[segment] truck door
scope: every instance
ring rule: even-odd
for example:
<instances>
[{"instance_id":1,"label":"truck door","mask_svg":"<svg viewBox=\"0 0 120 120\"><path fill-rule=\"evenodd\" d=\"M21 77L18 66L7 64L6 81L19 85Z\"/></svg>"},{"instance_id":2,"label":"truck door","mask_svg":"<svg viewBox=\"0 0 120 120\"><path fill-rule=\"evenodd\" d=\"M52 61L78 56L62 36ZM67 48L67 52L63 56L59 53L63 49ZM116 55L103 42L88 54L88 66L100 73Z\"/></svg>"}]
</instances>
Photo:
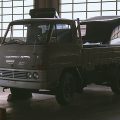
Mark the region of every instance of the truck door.
<instances>
[{"instance_id":1,"label":"truck door","mask_svg":"<svg viewBox=\"0 0 120 120\"><path fill-rule=\"evenodd\" d=\"M60 65L62 64L63 66L67 65L71 66L71 65L75 64L75 61L78 60L78 54L80 54L79 51L78 46L77 48L76 39L77 41L76 37L73 37L72 25L67 23L66 24L64 23L57 23L59 24L55 24L53 27L53 28L50 40L49 43L51 47L52 45L51 50L51 55L52 53L51 57L53 56L52 60L54 60L54 64L56 62Z\"/></svg>"}]
</instances>

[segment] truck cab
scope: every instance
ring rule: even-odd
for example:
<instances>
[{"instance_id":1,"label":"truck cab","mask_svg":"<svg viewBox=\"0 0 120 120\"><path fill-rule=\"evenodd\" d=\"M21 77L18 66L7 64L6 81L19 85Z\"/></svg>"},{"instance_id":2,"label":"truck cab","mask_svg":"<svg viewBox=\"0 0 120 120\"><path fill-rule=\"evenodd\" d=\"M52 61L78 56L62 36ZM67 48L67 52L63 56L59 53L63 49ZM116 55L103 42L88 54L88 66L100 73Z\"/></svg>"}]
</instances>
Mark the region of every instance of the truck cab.
<instances>
[{"instance_id":1,"label":"truck cab","mask_svg":"<svg viewBox=\"0 0 120 120\"><path fill-rule=\"evenodd\" d=\"M50 93L56 94L55 92L59 83L60 78L61 77L66 68L67 70L70 65L74 66L74 62L71 61L76 61L77 55L78 53L79 55L79 49L81 46L77 43L79 43L79 39L77 37L77 31L75 23L75 21L66 19L54 18L30 18L32 19L16 20L11 22L8 27L3 40L2 41L0 48L1 63L0 64L0 86L10 88L11 92L13 96L25 96L29 95L33 92L37 92L45 90L50 91Z\"/></svg>"}]
</instances>

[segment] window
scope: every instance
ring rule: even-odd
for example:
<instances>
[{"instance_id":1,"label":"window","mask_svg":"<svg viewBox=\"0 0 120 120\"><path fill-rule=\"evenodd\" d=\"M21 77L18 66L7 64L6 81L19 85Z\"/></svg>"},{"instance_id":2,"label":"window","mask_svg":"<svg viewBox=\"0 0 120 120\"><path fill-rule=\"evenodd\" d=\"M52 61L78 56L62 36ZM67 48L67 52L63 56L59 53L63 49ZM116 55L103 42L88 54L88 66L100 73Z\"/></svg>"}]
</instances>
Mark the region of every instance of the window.
<instances>
[{"instance_id":1,"label":"window","mask_svg":"<svg viewBox=\"0 0 120 120\"><path fill-rule=\"evenodd\" d=\"M54 25L54 26L51 39L50 43L67 43L72 42L72 38L71 29L71 25L65 24L58 24Z\"/></svg>"},{"instance_id":2,"label":"window","mask_svg":"<svg viewBox=\"0 0 120 120\"><path fill-rule=\"evenodd\" d=\"M80 20L84 20L91 17L98 16L109 16L120 15L120 1L118 0L61 0L60 5L61 10L60 13L61 17L64 18L76 19L79 18Z\"/></svg>"},{"instance_id":3,"label":"window","mask_svg":"<svg viewBox=\"0 0 120 120\"><path fill-rule=\"evenodd\" d=\"M115 45L119 44L120 46L120 26L117 26L113 31L111 37L110 45L111 43L111 45Z\"/></svg>"},{"instance_id":4,"label":"window","mask_svg":"<svg viewBox=\"0 0 120 120\"><path fill-rule=\"evenodd\" d=\"M10 26L9 27L5 40L5 43L8 44L26 44L31 45L35 44L40 45L38 44L43 44L47 43L47 40L48 32L50 29L50 24L46 23L46 24L41 23L35 24L31 23L27 24L26 23L20 24L21 23L17 23L15 24L14 24Z\"/></svg>"},{"instance_id":5,"label":"window","mask_svg":"<svg viewBox=\"0 0 120 120\"><path fill-rule=\"evenodd\" d=\"M3 37L9 23L10 22L14 20L21 19L29 18L30 17L29 14L29 10L32 9L33 9L34 5L33 0L0 0L0 37Z\"/></svg>"},{"instance_id":6,"label":"window","mask_svg":"<svg viewBox=\"0 0 120 120\"><path fill-rule=\"evenodd\" d=\"M80 25L81 31L81 35L83 38L86 34L86 25Z\"/></svg>"}]
</instances>

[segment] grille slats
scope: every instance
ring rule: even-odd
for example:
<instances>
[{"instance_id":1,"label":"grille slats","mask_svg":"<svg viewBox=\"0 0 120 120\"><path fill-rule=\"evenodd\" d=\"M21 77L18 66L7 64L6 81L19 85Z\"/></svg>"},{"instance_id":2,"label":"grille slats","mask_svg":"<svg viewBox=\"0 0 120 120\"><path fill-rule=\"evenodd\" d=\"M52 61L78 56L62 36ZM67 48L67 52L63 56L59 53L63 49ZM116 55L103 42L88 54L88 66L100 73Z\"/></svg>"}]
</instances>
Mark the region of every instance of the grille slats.
<instances>
[{"instance_id":1,"label":"grille slats","mask_svg":"<svg viewBox=\"0 0 120 120\"><path fill-rule=\"evenodd\" d=\"M7 70L0 70L0 77L11 78L23 79L27 79L27 74L26 76L27 72L23 71L25 72L21 71L17 71Z\"/></svg>"}]
</instances>

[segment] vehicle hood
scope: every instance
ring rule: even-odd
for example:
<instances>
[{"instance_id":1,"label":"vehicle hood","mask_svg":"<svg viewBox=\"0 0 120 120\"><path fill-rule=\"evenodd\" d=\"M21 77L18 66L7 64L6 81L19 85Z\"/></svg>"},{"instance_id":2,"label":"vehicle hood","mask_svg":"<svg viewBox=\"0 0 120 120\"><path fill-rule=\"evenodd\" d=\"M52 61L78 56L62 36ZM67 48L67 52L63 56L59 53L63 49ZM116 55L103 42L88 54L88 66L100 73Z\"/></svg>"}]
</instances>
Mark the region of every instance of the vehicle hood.
<instances>
[{"instance_id":1,"label":"vehicle hood","mask_svg":"<svg viewBox=\"0 0 120 120\"><path fill-rule=\"evenodd\" d=\"M37 65L42 63L39 62L41 62L41 58L40 57L42 52L41 51L40 49L39 53L36 53L36 51L33 45L20 45L14 44L16 45L1 45L0 48L0 68L18 69L36 69Z\"/></svg>"}]
</instances>

